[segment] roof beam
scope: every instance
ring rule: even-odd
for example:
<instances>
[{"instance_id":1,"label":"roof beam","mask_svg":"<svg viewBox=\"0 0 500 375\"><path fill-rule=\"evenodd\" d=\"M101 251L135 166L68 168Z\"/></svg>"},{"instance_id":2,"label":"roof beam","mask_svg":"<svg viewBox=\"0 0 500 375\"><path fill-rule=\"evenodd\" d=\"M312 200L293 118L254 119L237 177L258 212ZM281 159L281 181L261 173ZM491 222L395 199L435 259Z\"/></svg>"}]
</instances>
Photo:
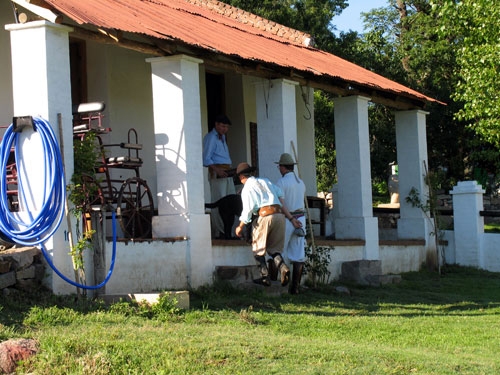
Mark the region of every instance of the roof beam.
<instances>
[{"instance_id":1,"label":"roof beam","mask_svg":"<svg viewBox=\"0 0 500 375\"><path fill-rule=\"evenodd\" d=\"M98 32L92 31L78 26L72 25L66 25L73 28L72 36L93 41L100 43L116 45L125 48L133 50L139 52L152 55L159 56L165 55L165 51L162 49L151 45L146 43L138 42L123 38L112 37L109 32L103 33L102 31Z\"/></svg>"}]
</instances>

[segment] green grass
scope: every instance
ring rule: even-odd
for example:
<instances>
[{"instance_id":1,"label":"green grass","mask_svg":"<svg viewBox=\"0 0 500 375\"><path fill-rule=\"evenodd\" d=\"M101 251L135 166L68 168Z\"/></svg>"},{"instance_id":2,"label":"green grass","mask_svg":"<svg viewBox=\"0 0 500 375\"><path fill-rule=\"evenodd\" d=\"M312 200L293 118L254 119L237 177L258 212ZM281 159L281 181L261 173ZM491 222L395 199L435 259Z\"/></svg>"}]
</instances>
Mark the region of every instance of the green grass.
<instances>
[{"instance_id":1,"label":"green grass","mask_svg":"<svg viewBox=\"0 0 500 375\"><path fill-rule=\"evenodd\" d=\"M485 233L500 233L500 223L496 222L492 222L494 223L486 224L484 225L484 229Z\"/></svg>"},{"instance_id":2,"label":"green grass","mask_svg":"<svg viewBox=\"0 0 500 375\"><path fill-rule=\"evenodd\" d=\"M0 308L0 340L16 337L34 338L40 342L40 352L18 368L19 373L52 374L438 374L500 374L500 274L484 272L470 268L446 267L442 276L426 272L404 274L402 282L377 288L350 286L351 296L336 293L334 284L315 290L309 289L297 296L267 297L263 293L235 291L223 284L210 288L203 288L191 293L191 310L182 311L166 301L156 308L121 302L112 306L38 293L34 296L19 295L2 297Z\"/></svg>"}]
</instances>

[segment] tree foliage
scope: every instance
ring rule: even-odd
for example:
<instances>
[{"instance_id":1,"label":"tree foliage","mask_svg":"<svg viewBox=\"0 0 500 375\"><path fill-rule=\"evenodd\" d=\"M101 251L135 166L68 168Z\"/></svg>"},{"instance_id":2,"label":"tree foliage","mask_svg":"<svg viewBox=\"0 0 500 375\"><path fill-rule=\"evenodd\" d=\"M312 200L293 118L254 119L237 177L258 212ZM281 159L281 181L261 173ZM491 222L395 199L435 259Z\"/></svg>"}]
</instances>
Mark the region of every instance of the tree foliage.
<instances>
[{"instance_id":1,"label":"tree foliage","mask_svg":"<svg viewBox=\"0 0 500 375\"><path fill-rule=\"evenodd\" d=\"M470 145L463 142L467 139L467 130L464 123L453 116L461 106L450 98L455 84L455 72L456 63L454 47L447 41L439 37L436 26L439 22L439 18L427 0L389 0L386 7L376 9L364 14L367 32L361 36L363 49L376 51L373 59L368 60L368 64L362 60L356 62L389 78L406 85L446 104L428 104L428 109L427 126L429 162L431 169L447 170L445 188L449 187L458 179L463 178ZM381 129L389 129L393 120L389 117L372 120L385 122L375 126Z\"/></svg>"},{"instance_id":2,"label":"tree foliage","mask_svg":"<svg viewBox=\"0 0 500 375\"><path fill-rule=\"evenodd\" d=\"M429 115L427 119L428 146L430 167L434 169L442 168L446 171L449 185L462 178L476 178L478 173L495 174L500 168L498 155L500 144L498 93L500 84L496 78L499 69L500 46L498 42L500 36L498 18L500 11L497 7L492 7L491 1L485 0L470 2L462 2L451 0L388 0L388 6L368 13L365 17L369 32L362 36L366 47L384 45L380 38L393 49L378 50L381 55L391 53L390 62L399 64L403 71L403 75L397 69L383 70L377 67L377 72L446 103L446 106L433 104L428 107ZM356 61L362 65L364 61Z\"/></svg>"},{"instance_id":3,"label":"tree foliage","mask_svg":"<svg viewBox=\"0 0 500 375\"><path fill-rule=\"evenodd\" d=\"M335 141L334 135L333 112L333 102L328 96L316 90L315 95L315 129L316 161L317 187L318 191L326 192L330 191L337 179Z\"/></svg>"},{"instance_id":4,"label":"tree foliage","mask_svg":"<svg viewBox=\"0 0 500 375\"><path fill-rule=\"evenodd\" d=\"M500 169L500 111L499 100L500 82L497 78L500 62L500 16L500 8L491 5L491 0L466 1L450 0L387 0L387 6L375 9L364 14L365 33L347 32L335 37L335 16L348 6L348 0L231 0L231 4L290 27L310 33L313 37L317 48L330 52L445 103L441 104L429 104L427 122L429 165L431 170L445 171L444 189L450 188L457 180L478 175L497 174ZM315 97L315 114L318 191L329 190L336 181L333 122L333 106L328 93L316 92ZM369 109L372 178L377 182L387 180L389 163L396 160L396 150L393 113L383 106L371 105Z\"/></svg>"},{"instance_id":5,"label":"tree foliage","mask_svg":"<svg viewBox=\"0 0 500 375\"><path fill-rule=\"evenodd\" d=\"M455 114L458 120L465 121L478 137L483 145L480 151L487 159L494 158L497 162L494 168L498 169L498 153L500 149L500 80L498 79L500 68L500 8L492 4L491 0L481 0L460 2L449 0L443 1L431 1L434 11L440 19L439 34L442 40L448 41L454 48L456 52L456 85L452 95L453 99L463 104L461 108ZM489 148L493 153L486 152Z\"/></svg>"}]
</instances>

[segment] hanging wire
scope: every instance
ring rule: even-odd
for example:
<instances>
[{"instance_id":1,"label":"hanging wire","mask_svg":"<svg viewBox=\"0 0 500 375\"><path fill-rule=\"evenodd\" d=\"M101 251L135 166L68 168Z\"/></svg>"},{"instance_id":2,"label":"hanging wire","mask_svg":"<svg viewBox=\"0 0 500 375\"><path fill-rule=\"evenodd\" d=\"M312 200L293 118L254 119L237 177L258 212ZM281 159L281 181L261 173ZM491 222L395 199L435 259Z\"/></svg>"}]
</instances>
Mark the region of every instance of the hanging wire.
<instances>
[{"instance_id":1,"label":"hanging wire","mask_svg":"<svg viewBox=\"0 0 500 375\"><path fill-rule=\"evenodd\" d=\"M312 114L310 109L309 107L310 103L309 102L309 89L310 89L307 85L306 89L307 89L306 93L304 90L304 86L299 86L301 87L302 97L303 100L308 113L308 115L303 115L304 119L309 120L312 118Z\"/></svg>"},{"instance_id":2,"label":"hanging wire","mask_svg":"<svg viewBox=\"0 0 500 375\"><path fill-rule=\"evenodd\" d=\"M269 102L270 92L272 85L270 78L268 81L268 91L266 96L265 86L264 84L262 85L263 89L264 98L266 109L266 118L269 118Z\"/></svg>"}]
</instances>

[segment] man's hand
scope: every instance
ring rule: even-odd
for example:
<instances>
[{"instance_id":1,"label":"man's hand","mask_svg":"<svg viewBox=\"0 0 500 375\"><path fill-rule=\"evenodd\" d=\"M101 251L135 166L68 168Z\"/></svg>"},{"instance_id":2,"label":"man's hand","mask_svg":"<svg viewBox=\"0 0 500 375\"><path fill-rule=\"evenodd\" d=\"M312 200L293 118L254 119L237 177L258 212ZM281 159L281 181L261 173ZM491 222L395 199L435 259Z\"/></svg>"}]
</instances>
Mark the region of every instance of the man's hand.
<instances>
[{"instance_id":1,"label":"man's hand","mask_svg":"<svg viewBox=\"0 0 500 375\"><path fill-rule=\"evenodd\" d=\"M217 175L221 178L224 178L228 176L225 170L221 168L217 168L217 173L216 171Z\"/></svg>"},{"instance_id":2,"label":"man's hand","mask_svg":"<svg viewBox=\"0 0 500 375\"><path fill-rule=\"evenodd\" d=\"M216 176L220 178L224 178L227 177L227 174L225 170L216 166L217 165L211 165L210 168L215 174Z\"/></svg>"},{"instance_id":3,"label":"man's hand","mask_svg":"<svg viewBox=\"0 0 500 375\"><path fill-rule=\"evenodd\" d=\"M235 228L235 232L236 236L240 237L240 239L243 235L243 229L245 224L243 222L239 222L241 223Z\"/></svg>"},{"instance_id":4,"label":"man's hand","mask_svg":"<svg viewBox=\"0 0 500 375\"><path fill-rule=\"evenodd\" d=\"M297 229L302 227L303 226L301 222L297 219L296 218L292 218L292 220L290 220L293 226L293 227Z\"/></svg>"}]
</instances>

